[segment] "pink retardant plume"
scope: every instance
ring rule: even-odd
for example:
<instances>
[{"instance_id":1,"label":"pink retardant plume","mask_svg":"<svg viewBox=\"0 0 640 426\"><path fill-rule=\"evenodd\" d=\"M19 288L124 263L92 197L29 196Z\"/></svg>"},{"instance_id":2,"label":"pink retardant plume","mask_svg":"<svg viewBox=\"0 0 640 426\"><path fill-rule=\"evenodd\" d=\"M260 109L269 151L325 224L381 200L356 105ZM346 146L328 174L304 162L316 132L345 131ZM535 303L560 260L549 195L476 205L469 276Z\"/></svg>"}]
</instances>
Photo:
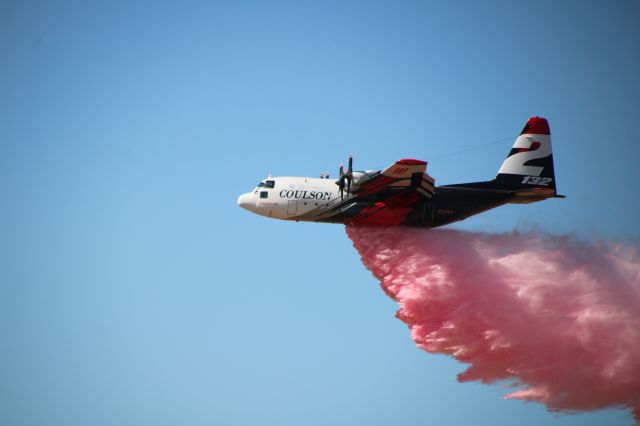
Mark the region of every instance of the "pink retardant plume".
<instances>
[{"instance_id":1,"label":"pink retardant plume","mask_svg":"<svg viewBox=\"0 0 640 426\"><path fill-rule=\"evenodd\" d=\"M486 384L506 380L516 388L504 398L542 402L552 411L572 412L610 407L627 407L633 410L635 420L640 425L640 255L637 248L614 243L580 241L572 237L555 236L537 232L501 234L488 234L451 230L421 230L397 227L347 227L347 231L366 266L380 282L385 292L399 303L398 318L408 324L417 346L431 353L450 355L471 366L457 377L460 382L479 381Z\"/></svg>"}]
</instances>

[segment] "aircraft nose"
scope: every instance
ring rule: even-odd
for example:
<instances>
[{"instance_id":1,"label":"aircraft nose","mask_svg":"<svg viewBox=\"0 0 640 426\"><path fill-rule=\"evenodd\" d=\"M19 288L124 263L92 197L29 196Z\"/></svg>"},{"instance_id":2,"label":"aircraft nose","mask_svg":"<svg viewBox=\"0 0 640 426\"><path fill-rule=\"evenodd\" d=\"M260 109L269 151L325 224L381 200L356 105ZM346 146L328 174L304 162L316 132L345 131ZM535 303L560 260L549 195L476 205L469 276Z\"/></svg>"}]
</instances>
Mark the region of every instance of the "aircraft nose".
<instances>
[{"instance_id":1,"label":"aircraft nose","mask_svg":"<svg viewBox=\"0 0 640 426\"><path fill-rule=\"evenodd\" d=\"M252 194L246 193L241 195L237 198L237 203L239 207L249 210L251 210L256 207L253 199Z\"/></svg>"}]
</instances>

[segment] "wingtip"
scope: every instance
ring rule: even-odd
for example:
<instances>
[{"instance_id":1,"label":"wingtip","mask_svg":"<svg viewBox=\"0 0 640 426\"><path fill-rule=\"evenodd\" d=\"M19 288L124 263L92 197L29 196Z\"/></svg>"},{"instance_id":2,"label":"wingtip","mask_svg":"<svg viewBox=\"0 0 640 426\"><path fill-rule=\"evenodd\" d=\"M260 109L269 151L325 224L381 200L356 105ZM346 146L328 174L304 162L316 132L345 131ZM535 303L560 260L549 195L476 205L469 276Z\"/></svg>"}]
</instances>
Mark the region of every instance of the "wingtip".
<instances>
[{"instance_id":1,"label":"wingtip","mask_svg":"<svg viewBox=\"0 0 640 426\"><path fill-rule=\"evenodd\" d=\"M401 165L427 165L427 162L425 161L414 159L409 158L406 158L398 160L396 164Z\"/></svg>"}]
</instances>

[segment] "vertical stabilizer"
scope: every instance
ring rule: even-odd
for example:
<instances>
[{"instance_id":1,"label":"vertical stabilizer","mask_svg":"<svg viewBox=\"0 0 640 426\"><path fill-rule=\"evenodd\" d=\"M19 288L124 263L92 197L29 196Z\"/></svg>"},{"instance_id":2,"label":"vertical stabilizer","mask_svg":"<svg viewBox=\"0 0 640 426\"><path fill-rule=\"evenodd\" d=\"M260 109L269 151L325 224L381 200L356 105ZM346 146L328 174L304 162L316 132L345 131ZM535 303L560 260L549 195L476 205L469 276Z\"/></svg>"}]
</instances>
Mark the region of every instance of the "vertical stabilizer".
<instances>
[{"instance_id":1,"label":"vertical stabilizer","mask_svg":"<svg viewBox=\"0 0 640 426\"><path fill-rule=\"evenodd\" d=\"M495 182L501 188L514 190L539 188L550 189L555 193L556 186L554 170L550 130L546 119L539 117L533 117L528 120L498 172Z\"/></svg>"}]
</instances>

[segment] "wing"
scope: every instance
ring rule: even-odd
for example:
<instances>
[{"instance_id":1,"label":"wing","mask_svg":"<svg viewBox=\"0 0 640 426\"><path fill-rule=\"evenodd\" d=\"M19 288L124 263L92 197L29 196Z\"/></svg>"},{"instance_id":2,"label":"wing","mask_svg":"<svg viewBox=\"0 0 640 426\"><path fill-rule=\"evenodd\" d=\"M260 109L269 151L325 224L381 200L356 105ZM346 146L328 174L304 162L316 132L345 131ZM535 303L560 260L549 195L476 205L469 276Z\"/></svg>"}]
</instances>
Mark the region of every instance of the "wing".
<instances>
[{"instance_id":1,"label":"wing","mask_svg":"<svg viewBox=\"0 0 640 426\"><path fill-rule=\"evenodd\" d=\"M423 215L426 208L426 201L434 195L434 179L426 173L427 162L411 159L403 159L396 162L382 171L358 172L353 172L353 183L347 197L338 197L328 203L299 217L302 221L307 217L317 221L334 222L357 225L382 225L386 226L401 225L409 215L419 214Z\"/></svg>"},{"instance_id":2,"label":"wing","mask_svg":"<svg viewBox=\"0 0 640 426\"><path fill-rule=\"evenodd\" d=\"M365 177L363 181L356 183L351 193L362 197L378 194L382 195L388 191L390 197L395 192L406 190L414 191L421 196L430 199L434 193L434 179L426 173L427 162L413 159L401 159L396 162L381 172L375 173Z\"/></svg>"},{"instance_id":3,"label":"wing","mask_svg":"<svg viewBox=\"0 0 640 426\"><path fill-rule=\"evenodd\" d=\"M434 179L426 173L427 162L413 159L401 159L381 172L374 173L366 176L362 181L357 183L351 192L355 197L372 199L371 203L351 217L347 223L357 225L401 225L411 212L423 205L419 200L430 199L434 193Z\"/></svg>"}]
</instances>

